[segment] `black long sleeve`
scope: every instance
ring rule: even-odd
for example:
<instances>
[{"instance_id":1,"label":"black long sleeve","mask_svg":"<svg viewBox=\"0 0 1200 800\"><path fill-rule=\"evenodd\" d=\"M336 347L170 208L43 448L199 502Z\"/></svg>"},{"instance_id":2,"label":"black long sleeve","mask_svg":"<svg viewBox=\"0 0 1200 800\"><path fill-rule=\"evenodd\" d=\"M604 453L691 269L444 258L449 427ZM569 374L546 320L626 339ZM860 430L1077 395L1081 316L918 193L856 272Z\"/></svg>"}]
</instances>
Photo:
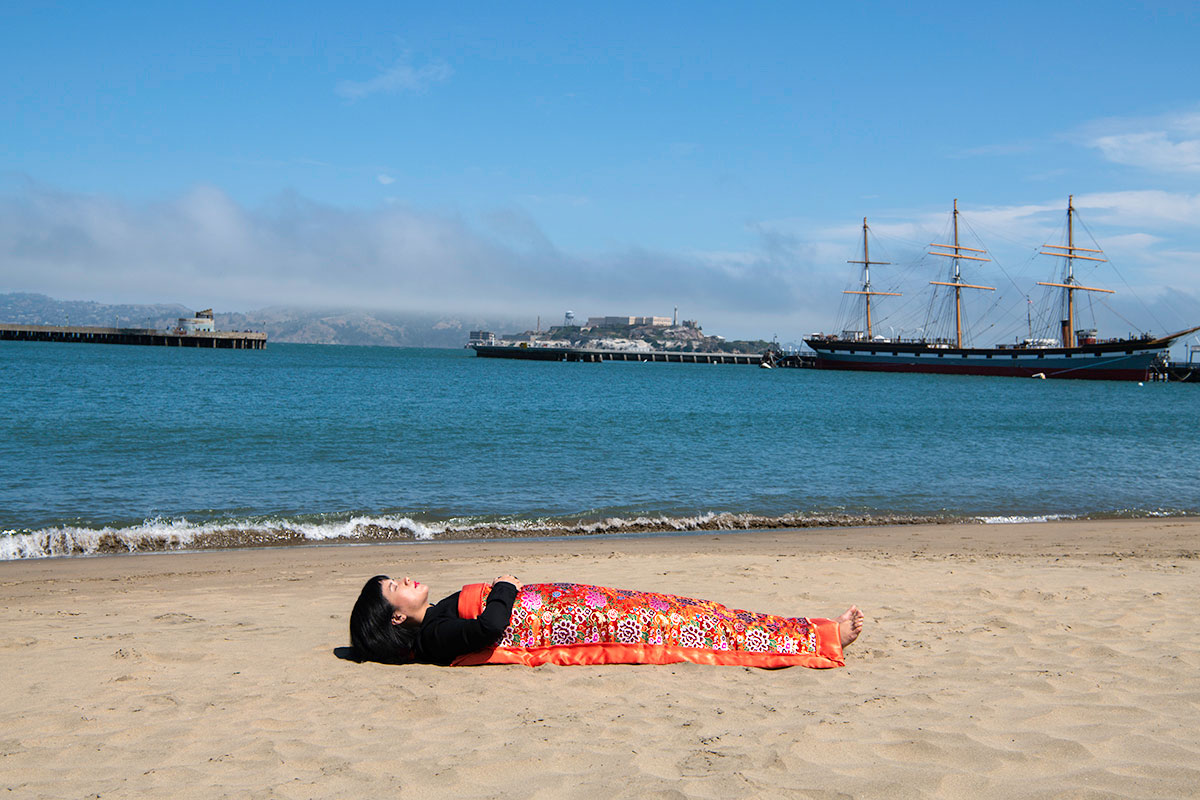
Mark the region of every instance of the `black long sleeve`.
<instances>
[{"instance_id":1,"label":"black long sleeve","mask_svg":"<svg viewBox=\"0 0 1200 800\"><path fill-rule=\"evenodd\" d=\"M484 610L478 618L469 620L460 618L457 611L459 592L449 596L427 610L417 636L416 656L418 661L439 664L448 664L459 656L484 649L496 643L509 623L517 592L515 585L505 582L498 582L493 585Z\"/></svg>"}]
</instances>

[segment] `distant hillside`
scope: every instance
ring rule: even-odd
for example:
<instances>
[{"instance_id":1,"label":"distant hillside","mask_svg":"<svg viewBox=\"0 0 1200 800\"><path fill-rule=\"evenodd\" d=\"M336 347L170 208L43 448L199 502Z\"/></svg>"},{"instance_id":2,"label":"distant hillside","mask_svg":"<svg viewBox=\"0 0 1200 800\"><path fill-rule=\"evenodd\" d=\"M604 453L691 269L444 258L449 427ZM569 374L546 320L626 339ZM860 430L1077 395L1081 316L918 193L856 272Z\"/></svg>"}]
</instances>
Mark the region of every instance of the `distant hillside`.
<instances>
[{"instance_id":1,"label":"distant hillside","mask_svg":"<svg viewBox=\"0 0 1200 800\"><path fill-rule=\"evenodd\" d=\"M177 318L185 315L189 316L194 312L180 305L111 305L88 301L59 301L44 295L23 293L0 294L0 322L24 324L101 326L114 327L139 327L156 328L165 327L165 320L173 322Z\"/></svg>"},{"instance_id":2,"label":"distant hillside","mask_svg":"<svg viewBox=\"0 0 1200 800\"><path fill-rule=\"evenodd\" d=\"M270 342L448 348L465 346L470 330L481 329L495 330L513 326L513 319L502 319L398 312L330 309L320 310L277 307L241 313L225 313L215 310L215 323L218 330L245 330L266 331ZM19 324L74 325L165 329L175 324L178 317L191 316L196 310L179 305L112 305L87 301L59 301L41 294L9 293L0 295L0 321Z\"/></svg>"}]
</instances>

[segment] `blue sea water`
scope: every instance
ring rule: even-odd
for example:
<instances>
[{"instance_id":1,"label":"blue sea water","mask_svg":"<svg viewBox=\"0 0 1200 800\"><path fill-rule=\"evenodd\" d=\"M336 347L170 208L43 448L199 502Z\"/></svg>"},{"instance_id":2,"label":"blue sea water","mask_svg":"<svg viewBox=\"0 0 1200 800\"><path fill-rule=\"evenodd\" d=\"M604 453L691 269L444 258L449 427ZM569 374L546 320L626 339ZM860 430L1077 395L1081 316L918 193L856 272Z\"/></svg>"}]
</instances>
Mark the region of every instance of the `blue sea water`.
<instances>
[{"instance_id":1,"label":"blue sea water","mask_svg":"<svg viewBox=\"0 0 1200 800\"><path fill-rule=\"evenodd\" d=\"M580 364L481 359L466 351L272 344L263 352L74 344L4 343L0 345L0 558L166 547L399 536L431 537L482 532L761 526L924 517L998 519L1200 512L1200 386L790 370L735 366L629 363Z\"/></svg>"}]
</instances>

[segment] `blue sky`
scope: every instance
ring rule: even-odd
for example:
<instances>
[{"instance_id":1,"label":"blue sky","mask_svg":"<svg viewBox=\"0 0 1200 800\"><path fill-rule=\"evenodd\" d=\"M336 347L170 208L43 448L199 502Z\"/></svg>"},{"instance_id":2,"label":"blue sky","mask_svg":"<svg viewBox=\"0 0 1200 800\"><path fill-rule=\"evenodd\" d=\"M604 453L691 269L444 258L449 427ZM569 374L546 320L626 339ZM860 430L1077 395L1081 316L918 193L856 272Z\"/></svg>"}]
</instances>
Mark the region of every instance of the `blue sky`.
<instances>
[{"instance_id":1,"label":"blue sky","mask_svg":"<svg viewBox=\"0 0 1200 800\"><path fill-rule=\"evenodd\" d=\"M675 305L716 334L792 339L833 326L865 215L890 260L909 265L944 231L953 198L1007 273L1023 267L1030 249L1056 237L1068 194L1119 270L1118 289L1134 288L1140 300L1113 300L1120 322L1159 331L1200 321L1200 178L1200 3L935 3L773 4L448 4L358 3L350 10L304 1L289 4L7 3L0 13L0 110L0 289L115 302L167 302L237 311L278 304L337 305L554 320L568 307L578 314L669 314Z\"/></svg>"}]
</instances>

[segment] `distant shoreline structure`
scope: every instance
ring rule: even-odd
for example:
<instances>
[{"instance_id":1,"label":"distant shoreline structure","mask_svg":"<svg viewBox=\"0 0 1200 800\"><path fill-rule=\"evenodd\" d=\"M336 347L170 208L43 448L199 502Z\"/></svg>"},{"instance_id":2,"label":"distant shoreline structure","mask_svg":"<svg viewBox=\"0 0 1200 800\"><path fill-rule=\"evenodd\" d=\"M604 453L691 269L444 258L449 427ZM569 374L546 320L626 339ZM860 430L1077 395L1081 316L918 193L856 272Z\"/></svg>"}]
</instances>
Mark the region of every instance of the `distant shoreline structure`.
<instances>
[{"instance_id":1,"label":"distant shoreline structure","mask_svg":"<svg viewBox=\"0 0 1200 800\"><path fill-rule=\"evenodd\" d=\"M634 349L608 349L546 346L537 344L531 346L526 343L492 344L473 343L468 346L480 357L546 361L596 363L608 361L676 363L758 365L764 361L764 355L752 354L717 352L665 351Z\"/></svg>"},{"instance_id":2,"label":"distant shoreline structure","mask_svg":"<svg viewBox=\"0 0 1200 800\"><path fill-rule=\"evenodd\" d=\"M607 361L730 364L759 364L765 360L774 362L779 346L766 340L728 341L722 336L705 335L696 319L679 322L677 307L672 316L591 316L584 325L576 325L574 312L566 310L562 325L551 326L543 332L540 316L535 330L499 335L487 330L471 330L466 346L481 357L595 363Z\"/></svg>"},{"instance_id":3,"label":"distant shoreline structure","mask_svg":"<svg viewBox=\"0 0 1200 800\"><path fill-rule=\"evenodd\" d=\"M156 346L198 347L224 349L265 349L267 333L246 331L215 331L212 309L205 309L190 317L180 317L175 327L166 331L146 328L127 328L92 326L76 326L28 325L0 323L0 341L56 342Z\"/></svg>"}]
</instances>

